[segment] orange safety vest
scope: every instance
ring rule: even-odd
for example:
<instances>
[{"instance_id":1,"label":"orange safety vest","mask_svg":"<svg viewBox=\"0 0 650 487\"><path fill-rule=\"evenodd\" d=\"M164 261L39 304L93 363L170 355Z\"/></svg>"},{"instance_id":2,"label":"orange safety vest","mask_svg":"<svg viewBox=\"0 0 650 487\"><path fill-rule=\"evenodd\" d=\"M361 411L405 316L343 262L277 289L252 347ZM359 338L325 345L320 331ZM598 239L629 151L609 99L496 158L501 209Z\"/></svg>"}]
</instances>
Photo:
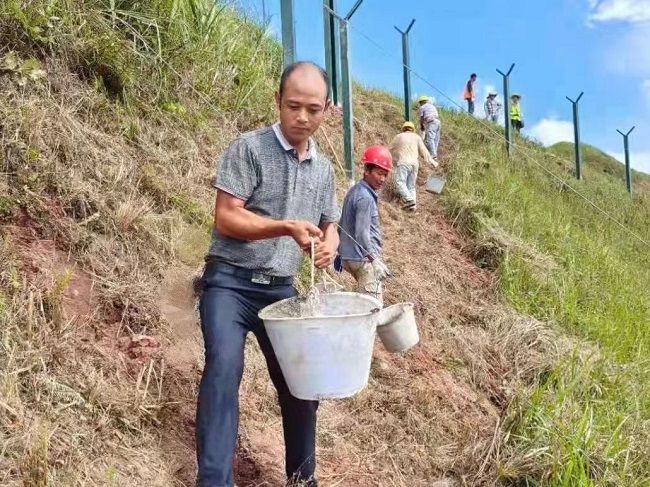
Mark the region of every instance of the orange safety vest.
<instances>
[{"instance_id":1,"label":"orange safety vest","mask_svg":"<svg viewBox=\"0 0 650 487\"><path fill-rule=\"evenodd\" d=\"M472 84L472 89L471 93L468 89L468 85L472 82L468 81L465 85L464 92L464 100L469 100L474 101L475 99L475 94L474 87Z\"/></svg>"}]
</instances>

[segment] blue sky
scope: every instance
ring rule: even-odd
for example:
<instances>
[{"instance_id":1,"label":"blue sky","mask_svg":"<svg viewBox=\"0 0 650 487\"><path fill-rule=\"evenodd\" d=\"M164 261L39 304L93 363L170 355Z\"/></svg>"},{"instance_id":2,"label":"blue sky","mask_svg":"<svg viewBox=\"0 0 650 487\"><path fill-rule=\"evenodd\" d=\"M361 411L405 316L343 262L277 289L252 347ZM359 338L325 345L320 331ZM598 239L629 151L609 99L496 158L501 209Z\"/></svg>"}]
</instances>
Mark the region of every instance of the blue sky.
<instances>
[{"instance_id":1,"label":"blue sky","mask_svg":"<svg viewBox=\"0 0 650 487\"><path fill-rule=\"evenodd\" d=\"M650 173L650 0L556 0L517 2L503 0L454 2L450 0L413 0L400 2L385 0L365 0L353 18L351 36L353 77L367 85L402 94L401 46L400 37L392 25L405 28L413 17L417 20L411 32L411 65L413 70L456 101L462 103L462 86L471 72L479 73L478 90L481 95L494 86L501 95L501 79L494 68L507 69L512 62L517 63L511 78L511 90L522 94L527 133L548 145L561 140L572 141L571 106L564 96L574 97L584 90L581 106L582 139L622 160L622 138L616 131L637 127L630 137L633 167ZM322 0L294 0L298 58L324 63ZM261 19L263 3L273 32L280 32L280 0L235 0L243 8ZM412 82L414 94L434 94L442 106L451 104L414 75ZM346 12L354 4L354 0L338 0L339 10ZM364 37L369 36L381 49Z\"/></svg>"}]
</instances>

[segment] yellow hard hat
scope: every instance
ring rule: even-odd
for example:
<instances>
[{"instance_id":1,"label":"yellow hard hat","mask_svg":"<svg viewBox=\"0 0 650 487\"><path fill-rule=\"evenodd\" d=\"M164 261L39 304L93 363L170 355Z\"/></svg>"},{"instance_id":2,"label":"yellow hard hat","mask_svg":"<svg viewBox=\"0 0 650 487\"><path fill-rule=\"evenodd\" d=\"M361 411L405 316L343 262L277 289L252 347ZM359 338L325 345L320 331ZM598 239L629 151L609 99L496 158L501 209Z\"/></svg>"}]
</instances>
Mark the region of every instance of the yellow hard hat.
<instances>
[{"instance_id":1,"label":"yellow hard hat","mask_svg":"<svg viewBox=\"0 0 650 487\"><path fill-rule=\"evenodd\" d=\"M418 103L427 102L429 101L429 97L425 95L423 95L418 98Z\"/></svg>"},{"instance_id":2,"label":"yellow hard hat","mask_svg":"<svg viewBox=\"0 0 650 487\"><path fill-rule=\"evenodd\" d=\"M402 126L402 130L411 129L409 130L415 131L415 126L412 122L408 121L405 121Z\"/></svg>"}]
</instances>

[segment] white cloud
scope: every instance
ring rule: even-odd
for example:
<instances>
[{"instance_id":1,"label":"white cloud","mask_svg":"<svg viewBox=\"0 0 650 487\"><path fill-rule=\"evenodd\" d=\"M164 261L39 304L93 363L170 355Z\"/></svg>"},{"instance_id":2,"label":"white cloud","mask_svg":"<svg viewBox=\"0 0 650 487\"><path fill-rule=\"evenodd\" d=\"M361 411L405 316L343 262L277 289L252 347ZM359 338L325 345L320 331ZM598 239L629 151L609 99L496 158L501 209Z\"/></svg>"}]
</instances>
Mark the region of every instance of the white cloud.
<instances>
[{"instance_id":1,"label":"white cloud","mask_svg":"<svg viewBox=\"0 0 650 487\"><path fill-rule=\"evenodd\" d=\"M498 93L497 89L495 85L491 83L487 83L485 84L480 86L482 94L483 99L487 98L488 94L492 92Z\"/></svg>"},{"instance_id":2,"label":"white cloud","mask_svg":"<svg viewBox=\"0 0 650 487\"><path fill-rule=\"evenodd\" d=\"M650 108L650 79L646 79L641 82L641 91L642 95L645 100L648 107Z\"/></svg>"},{"instance_id":3,"label":"white cloud","mask_svg":"<svg viewBox=\"0 0 650 487\"><path fill-rule=\"evenodd\" d=\"M638 152L630 152L630 160L632 168L646 173L650 174L650 151L642 151ZM619 161L619 162L624 163L625 159L623 152L614 152L608 152L608 154Z\"/></svg>"},{"instance_id":4,"label":"white cloud","mask_svg":"<svg viewBox=\"0 0 650 487\"><path fill-rule=\"evenodd\" d=\"M572 122L553 118L544 118L528 130L529 135L536 139L544 145L549 146L562 141L574 142L573 126Z\"/></svg>"},{"instance_id":5,"label":"white cloud","mask_svg":"<svg viewBox=\"0 0 650 487\"><path fill-rule=\"evenodd\" d=\"M630 29L622 35L605 50L604 57L604 65L611 72L627 76L631 76L645 78L650 78L650 39L650 25L637 25Z\"/></svg>"},{"instance_id":6,"label":"white cloud","mask_svg":"<svg viewBox=\"0 0 650 487\"><path fill-rule=\"evenodd\" d=\"M588 22L592 24L618 21L619 22L637 23L650 22L650 0L589 0L590 12L588 18Z\"/></svg>"}]
</instances>

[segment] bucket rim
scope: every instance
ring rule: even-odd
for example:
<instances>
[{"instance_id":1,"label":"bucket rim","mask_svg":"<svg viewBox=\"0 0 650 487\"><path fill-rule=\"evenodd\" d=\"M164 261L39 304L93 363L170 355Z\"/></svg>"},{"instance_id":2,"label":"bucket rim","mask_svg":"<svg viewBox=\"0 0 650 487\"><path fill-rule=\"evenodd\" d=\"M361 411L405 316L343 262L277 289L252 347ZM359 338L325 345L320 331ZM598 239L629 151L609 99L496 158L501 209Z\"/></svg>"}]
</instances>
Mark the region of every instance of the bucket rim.
<instances>
[{"instance_id":1,"label":"bucket rim","mask_svg":"<svg viewBox=\"0 0 650 487\"><path fill-rule=\"evenodd\" d=\"M271 322L284 321L282 322L293 321L297 321L316 318L320 320L326 320L347 318L368 316L370 315L377 314L382 308L381 302L372 296L360 293L346 291L342 292L326 293L332 295L353 295L356 297L360 297L375 304L376 307L365 313L361 313L334 315L306 317L284 317L280 318L276 317L267 317L270 308L274 308L288 301L295 300L298 296L287 298L276 302L269 305L258 312L258 317L266 323Z\"/></svg>"}]
</instances>

